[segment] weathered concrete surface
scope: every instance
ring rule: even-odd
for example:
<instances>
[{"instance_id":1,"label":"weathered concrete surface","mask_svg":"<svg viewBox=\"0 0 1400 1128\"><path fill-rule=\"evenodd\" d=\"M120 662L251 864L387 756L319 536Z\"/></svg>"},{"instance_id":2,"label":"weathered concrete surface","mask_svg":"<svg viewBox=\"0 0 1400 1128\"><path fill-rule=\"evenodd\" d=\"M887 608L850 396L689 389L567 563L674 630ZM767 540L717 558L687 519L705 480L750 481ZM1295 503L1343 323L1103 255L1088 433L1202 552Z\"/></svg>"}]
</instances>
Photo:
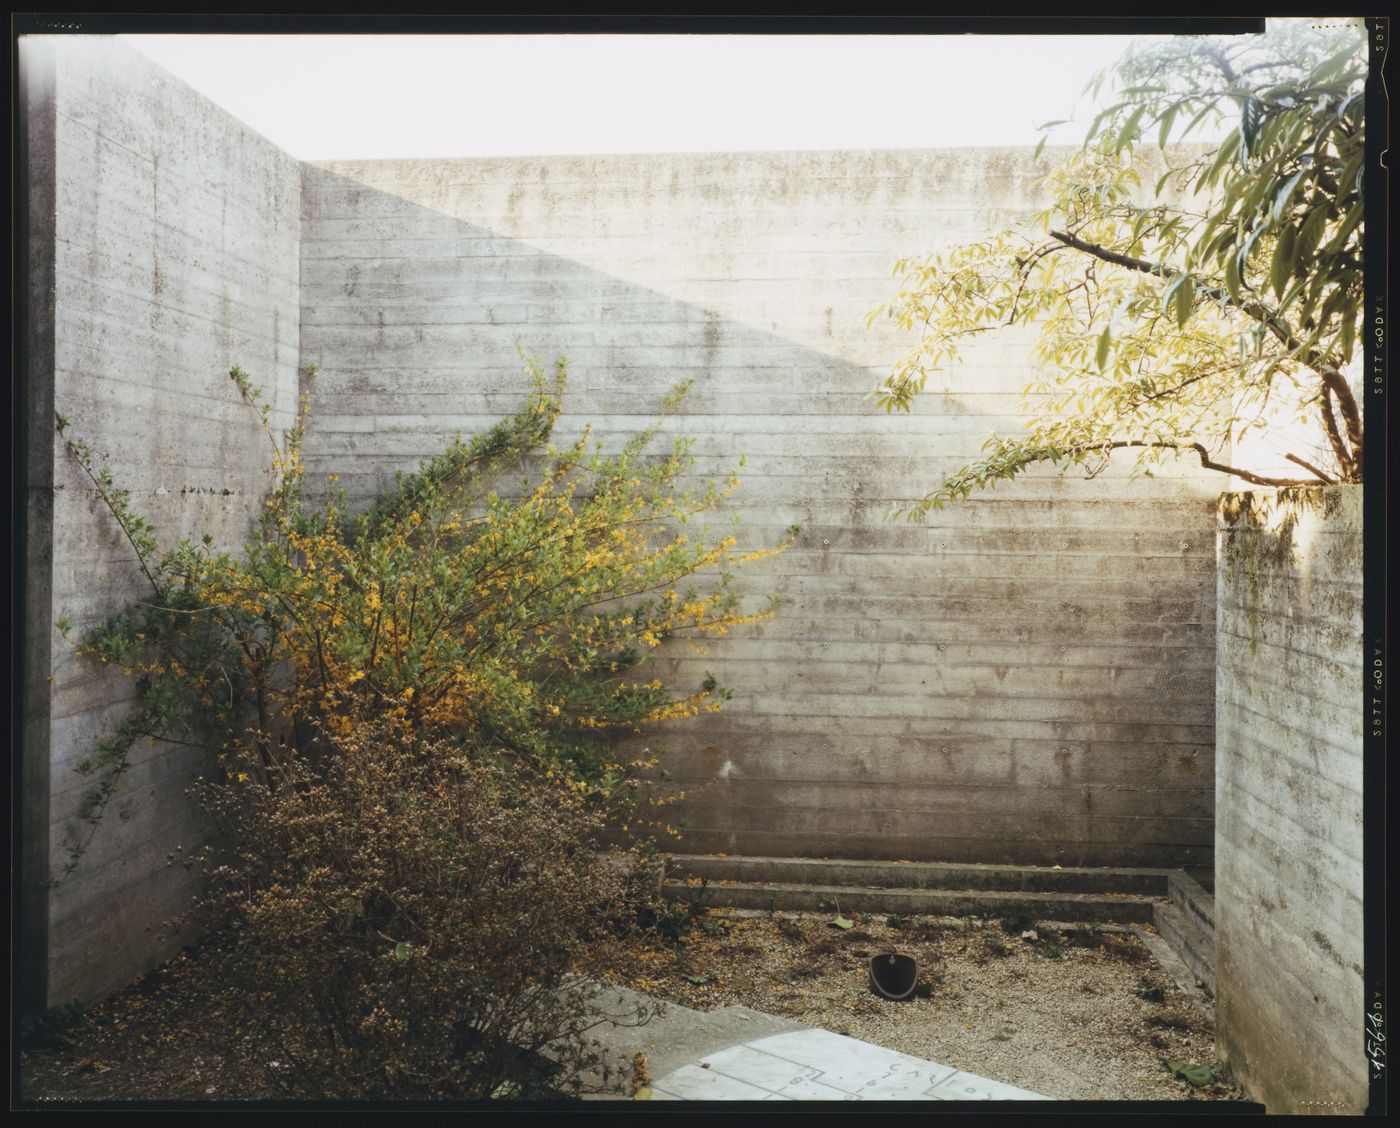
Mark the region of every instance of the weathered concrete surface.
<instances>
[{"instance_id":1,"label":"weathered concrete surface","mask_svg":"<svg viewBox=\"0 0 1400 1128\"><path fill-rule=\"evenodd\" d=\"M27 286L15 298L22 303L23 328L21 386L25 413L23 563L24 600L23 703L20 735L19 800L12 807L17 824L18 919L14 923L16 975L12 977L15 1009L22 1015L42 1013L47 1005L47 989L50 731L52 649L53 509L53 456L49 437L53 416L54 296L54 54L31 38L17 42L21 167L29 172L16 180L21 266Z\"/></svg>"},{"instance_id":2,"label":"weathered concrete surface","mask_svg":"<svg viewBox=\"0 0 1400 1128\"><path fill-rule=\"evenodd\" d=\"M613 1076L597 1095L601 1099L626 1098L630 1093L631 1065L640 1054L650 1077L651 1100L1047 1100L1038 1094L846 1036L811 1027L737 1005L701 1012L668 1002L660 1014L641 1025L603 1022L592 1033ZM603 1014L623 1015L637 1006L656 1004L654 999L623 987L600 987L593 1000Z\"/></svg>"},{"instance_id":3,"label":"weathered concrete surface","mask_svg":"<svg viewBox=\"0 0 1400 1128\"><path fill-rule=\"evenodd\" d=\"M1212 848L1214 558L1207 530L1218 479L1186 464L1136 483L1117 465L1090 483L1041 474L912 526L886 523L883 514L977 454L986 432L1018 425L1020 388L1032 375L1028 336L1011 334L977 350L906 418L877 415L865 398L908 342L863 327L864 313L890 296L893 258L979 236L1028 212L1041 166L1019 149L298 164L118 42L68 38L27 47L26 75L50 71L30 100L31 174L52 220L32 241L31 383L40 396L35 434L61 409L167 539L209 530L223 546L241 542L266 486L263 440L225 375L238 362L272 395L276 428L291 420L301 363L322 365L306 453L313 474L335 472L360 502L455 433L477 431L523 400L516 346L575 362L563 438L590 422L611 442L650 420L677 379L698 377L686 414L669 428L694 436L699 475L721 475L749 456L736 506L748 545L772 544L795 521L804 527L796 548L750 569L747 591L786 597L778 618L714 644L706 656L668 650L654 672L687 689L712 670L737 693L725 713L660 734L688 800L686 849L703 852L1072 865L1209 865ZM53 529L37 563L29 655L47 680L27 686L26 810L41 813L25 865L39 879L66 858L86 784L72 769L127 708L129 684L72 658L82 632L142 590L129 548L58 444L31 476L30 510ZM201 832L181 793L192 766L184 750L144 748L80 869L47 899L49 1001L95 996L150 964L160 951L145 928L178 909L189 891L164 857Z\"/></svg>"},{"instance_id":4,"label":"weathered concrete surface","mask_svg":"<svg viewBox=\"0 0 1400 1128\"><path fill-rule=\"evenodd\" d=\"M47 221L32 224L34 258L51 262L46 302L35 302L31 337L51 342L30 378L43 397L32 433L40 460L30 480L36 538L46 541L53 560L31 577L52 590L36 601L28 654L42 664L48 693L25 702L36 713L25 765L45 761L26 798L31 812L49 809L43 844L49 871L57 874L87 829L77 810L92 783L73 770L130 705L131 684L118 673L100 673L73 653L84 632L142 592L143 580L124 537L52 430L55 409L73 419L71 435L87 440L170 548L182 536L211 532L221 547L241 545L266 494L268 448L254 413L242 405L226 373L235 362L251 373L274 404L273 427L289 423L298 391L299 166L296 162L125 45L108 38L32 38L23 42L21 79L30 96L30 181L52 184ZM185 871L164 861L176 845L193 846L203 831L183 792L196 765L187 747L141 745L79 868L47 896L47 1001L90 1000L124 984L170 949L149 931L187 905L190 889ZM43 881L43 864L28 858L26 877ZM60 616L73 623L65 639L55 624Z\"/></svg>"},{"instance_id":5,"label":"weathered concrete surface","mask_svg":"<svg viewBox=\"0 0 1400 1128\"><path fill-rule=\"evenodd\" d=\"M306 457L362 501L459 431L474 432L523 401L517 342L545 358L566 352L574 364L561 435L576 435L587 420L612 443L651 418L677 379L697 378L685 411L668 429L694 437L699 472L720 475L748 456L734 503L746 544L772 543L794 522L804 527L796 548L750 569L748 591L778 591L787 600L776 619L711 645L706 656L667 651L654 672L689 690L710 670L736 694L723 713L661 734L675 778L686 788L687 852L1079 865L1210 865L1213 835L1214 560L1210 514L1222 480L1182 462L1152 481L1127 481L1125 462L1091 482L1042 473L911 525L885 522L890 505L924 494L944 473L977 456L988 431L1020 426L1019 390L1033 376L1029 336L1010 334L975 350L906 416L881 415L866 398L911 341L864 325L865 313L892 296L892 260L983 235L1028 213L1042 165L1026 149L329 162L304 170L302 357L321 366Z\"/></svg>"},{"instance_id":6,"label":"weathered concrete surface","mask_svg":"<svg viewBox=\"0 0 1400 1128\"><path fill-rule=\"evenodd\" d=\"M1217 1034L1222 1053L1250 1095L1276 1113L1362 1113L1369 1097L1363 1044L1362 630L1362 487L1334 487L1224 495L1218 528L1217 806L1215 911Z\"/></svg>"},{"instance_id":7,"label":"weathered concrete surface","mask_svg":"<svg viewBox=\"0 0 1400 1128\"><path fill-rule=\"evenodd\" d=\"M841 1100L932 1100L936 1101L1045 1100L1041 1095L824 1030L810 1029L769 1036L726 1048L654 1080L653 1100Z\"/></svg>"}]
</instances>

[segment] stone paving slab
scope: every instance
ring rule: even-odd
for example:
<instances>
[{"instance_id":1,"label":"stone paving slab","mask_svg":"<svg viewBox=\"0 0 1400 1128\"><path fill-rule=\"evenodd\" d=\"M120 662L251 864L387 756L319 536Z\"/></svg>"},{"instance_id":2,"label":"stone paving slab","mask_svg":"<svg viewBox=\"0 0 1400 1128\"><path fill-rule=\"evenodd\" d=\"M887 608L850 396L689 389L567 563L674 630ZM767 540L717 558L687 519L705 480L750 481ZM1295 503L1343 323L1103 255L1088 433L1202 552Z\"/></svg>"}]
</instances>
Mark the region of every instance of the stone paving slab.
<instances>
[{"instance_id":1,"label":"stone paving slab","mask_svg":"<svg viewBox=\"0 0 1400 1128\"><path fill-rule=\"evenodd\" d=\"M652 1100L1045 1100L1051 1098L824 1030L809 1028L764 1037L724 1048L652 1081Z\"/></svg>"}]
</instances>

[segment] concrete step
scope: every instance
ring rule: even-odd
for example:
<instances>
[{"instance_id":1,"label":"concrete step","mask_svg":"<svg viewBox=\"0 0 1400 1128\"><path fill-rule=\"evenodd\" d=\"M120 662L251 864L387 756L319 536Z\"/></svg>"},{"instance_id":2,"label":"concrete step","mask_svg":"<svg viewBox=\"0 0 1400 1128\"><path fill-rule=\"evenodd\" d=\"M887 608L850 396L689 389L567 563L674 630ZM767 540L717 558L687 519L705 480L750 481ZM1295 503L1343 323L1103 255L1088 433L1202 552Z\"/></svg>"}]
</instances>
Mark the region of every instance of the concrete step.
<instances>
[{"instance_id":1,"label":"concrete step","mask_svg":"<svg viewBox=\"0 0 1400 1128\"><path fill-rule=\"evenodd\" d=\"M1189 875L1183 871L1175 871L1168 875L1168 892L1170 901L1195 920L1199 927L1209 935L1213 935L1214 897Z\"/></svg>"},{"instance_id":2,"label":"concrete step","mask_svg":"<svg viewBox=\"0 0 1400 1128\"><path fill-rule=\"evenodd\" d=\"M768 883L898 889L957 890L1136 894L1167 897L1170 870L1147 868L1062 868L982 864L879 861L750 856L672 855L667 864L667 876L674 879L705 878L713 882Z\"/></svg>"},{"instance_id":3,"label":"concrete step","mask_svg":"<svg viewBox=\"0 0 1400 1128\"><path fill-rule=\"evenodd\" d=\"M1213 867L1188 867L1182 869L1185 873L1200 885L1205 892L1213 894L1214 888L1214 872Z\"/></svg>"},{"instance_id":4,"label":"concrete step","mask_svg":"<svg viewBox=\"0 0 1400 1128\"><path fill-rule=\"evenodd\" d=\"M1139 894L1087 893L1047 891L911 888L813 884L790 882L746 882L724 879L702 885L673 880L665 883L662 892L673 898L714 907L817 912L863 912L908 915L967 916L985 915L999 917L1022 913L1035 920L1145 923L1154 920L1155 898Z\"/></svg>"},{"instance_id":5,"label":"concrete step","mask_svg":"<svg viewBox=\"0 0 1400 1128\"><path fill-rule=\"evenodd\" d=\"M1198 919L1172 901L1162 901L1155 905L1154 922L1161 937L1182 960L1190 971L1214 995L1213 958L1214 954L1213 935L1201 926Z\"/></svg>"}]
</instances>

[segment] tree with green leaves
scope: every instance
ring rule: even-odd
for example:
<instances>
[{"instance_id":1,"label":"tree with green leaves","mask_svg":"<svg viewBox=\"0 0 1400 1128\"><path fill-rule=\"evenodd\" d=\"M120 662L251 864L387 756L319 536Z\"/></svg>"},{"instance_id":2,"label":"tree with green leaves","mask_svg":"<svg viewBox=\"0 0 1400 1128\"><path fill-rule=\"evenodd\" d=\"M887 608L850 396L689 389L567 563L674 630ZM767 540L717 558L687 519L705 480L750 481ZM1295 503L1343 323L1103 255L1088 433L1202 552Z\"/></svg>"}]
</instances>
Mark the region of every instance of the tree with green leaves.
<instances>
[{"instance_id":1,"label":"tree with green leaves","mask_svg":"<svg viewBox=\"0 0 1400 1128\"><path fill-rule=\"evenodd\" d=\"M1347 374L1356 356L1363 309L1362 253L1365 43L1359 20L1324 24L1274 20L1263 37L1188 37L1136 48L1091 82L1086 92L1116 91L1089 127L1084 146L1044 179L1051 199L1030 230L1008 229L976 243L895 264L902 291L874 312L921 336L875 395L880 407L907 411L932 372L958 362L960 345L1004 326L1034 323L1045 375L1023 390L1029 421L1022 435L992 434L981 458L957 471L907 513L911 517L1014 477L1035 464L1078 465L1097 474L1115 450L1134 450L1138 472L1182 453L1253 485L1278 486L1361 481L1363 460L1363 420ZM1265 431L1291 419L1318 424L1319 443L1284 454L1301 476L1283 478L1234 464L1230 451L1250 430ZM1236 122L1222 142L1194 143L1202 130ZM1154 159L1165 169L1152 187L1140 171Z\"/></svg>"}]
</instances>

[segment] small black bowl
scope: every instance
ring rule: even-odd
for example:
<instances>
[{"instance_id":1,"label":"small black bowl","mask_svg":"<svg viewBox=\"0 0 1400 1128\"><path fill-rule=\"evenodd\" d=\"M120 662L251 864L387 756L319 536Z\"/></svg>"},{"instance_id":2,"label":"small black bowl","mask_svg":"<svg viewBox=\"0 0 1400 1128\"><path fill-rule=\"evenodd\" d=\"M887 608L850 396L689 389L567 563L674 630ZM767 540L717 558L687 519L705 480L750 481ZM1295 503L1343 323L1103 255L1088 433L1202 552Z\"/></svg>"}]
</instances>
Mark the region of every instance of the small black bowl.
<instances>
[{"instance_id":1,"label":"small black bowl","mask_svg":"<svg viewBox=\"0 0 1400 1128\"><path fill-rule=\"evenodd\" d=\"M914 957L903 953L887 952L870 957L869 972L871 988L879 995L892 1000L908 999L913 993L918 983L918 965Z\"/></svg>"}]
</instances>

